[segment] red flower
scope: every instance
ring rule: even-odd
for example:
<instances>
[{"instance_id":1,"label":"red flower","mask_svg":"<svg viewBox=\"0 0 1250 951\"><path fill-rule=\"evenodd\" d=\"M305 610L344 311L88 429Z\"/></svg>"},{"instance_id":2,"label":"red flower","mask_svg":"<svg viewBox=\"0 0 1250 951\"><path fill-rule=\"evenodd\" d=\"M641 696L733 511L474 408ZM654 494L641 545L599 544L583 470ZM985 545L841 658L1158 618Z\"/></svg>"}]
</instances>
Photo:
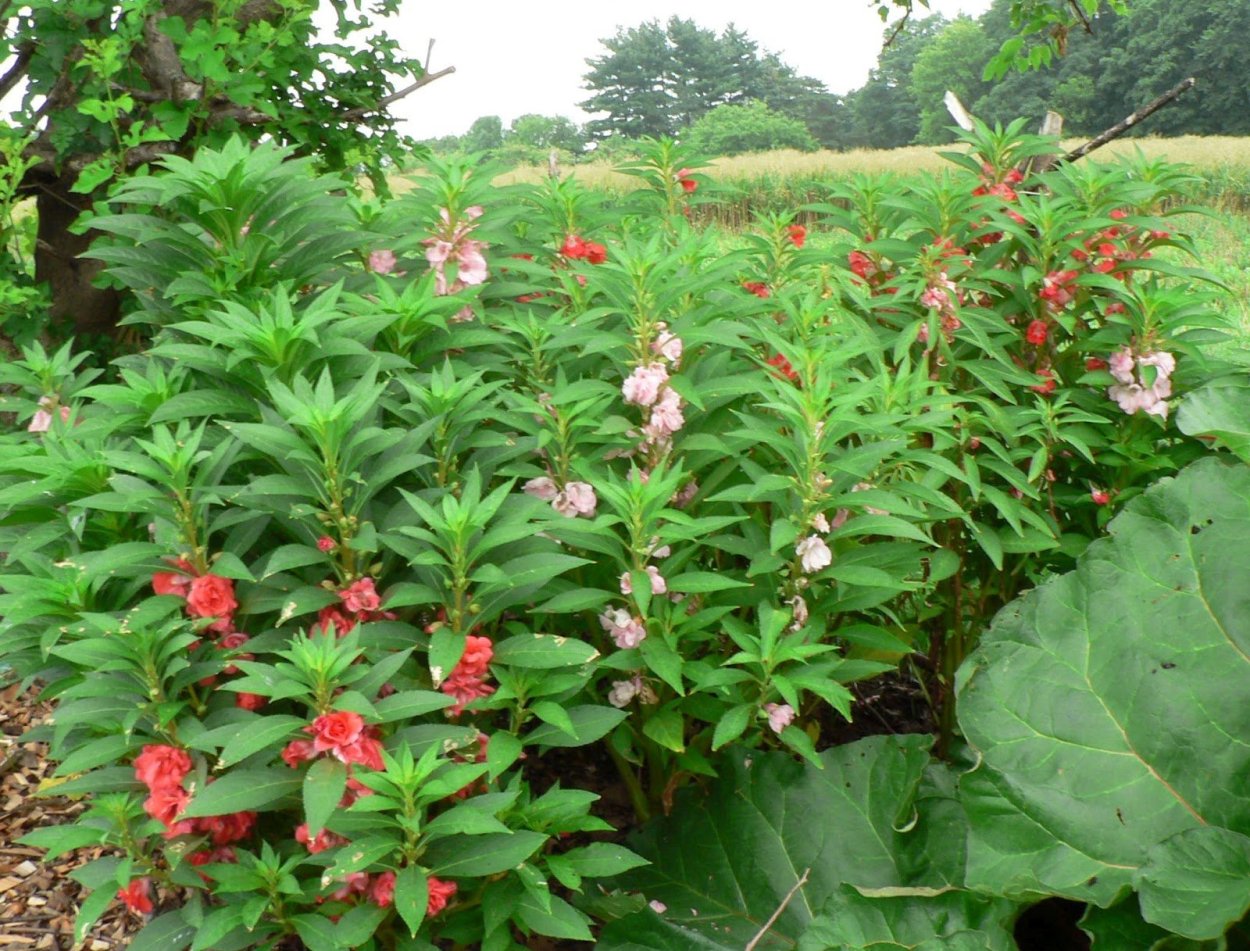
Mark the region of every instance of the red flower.
<instances>
[{"instance_id":1,"label":"red flower","mask_svg":"<svg viewBox=\"0 0 1250 951\"><path fill-rule=\"evenodd\" d=\"M178 572L155 572L152 577L152 585L156 595L174 595L185 599L191 584L195 569L186 559L179 558L172 563Z\"/></svg>"},{"instance_id":2,"label":"red flower","mask_svg":"<svg viewBox=\"0 0 1250 951\"><path fill-rule=\"evenodd\" d=\"M317 854L323 851L346 844L348 840L331 832L324 828L314 837L309 837L309 828L306 823L296 827L295 836L296 841L306 846L310 854Z\"/></svg>"},{"instance_id":3,"label":"red flower","mask_svg":"<svg viewBox=\"0 0 1250 951\"><path fill-rule=\"evenodd\" d=\"M778 372L774 374L776 377L787 379L793 382L799 382L799 374L792 367L788 360L782 354L776 354L767 361L767 365L776 368Z\"/></svg>"},{"instance_id":4,"label":"red flower","mask_svg":"<svg viewBox=\"0 0 1250 951\"><path fill-rule=\"evenodd\" d=\"M180 787L183 779L192 768L192 762L188 754L183 750L172 746L162 745L146 745L134 763L136 778L151 790Z\"/></svg>"},{"instance_id":5,"label":"red flower","mask_svg":"<svg viewBox=\"0 0 1250 951\"><path fill-rule=\"evenodd\" d=\"M207 864L222 863L233 863L237 861L236 853L232 848L224 847L210 850L202 850L189 854L188 861L194 867L200 867Z\"/></svg>"},{"instance_id":6,"label":"red flower","mask_svg":"<svg viewBox=\"0 0 1250 951\"><path fill-rule=\"evenodd\" d=\"M143 808L148 815L160 822L166 827L166 836L173 836L191 831L191 823L176 821L191 799L189 793L180 786L154 788L143 804Z\"/></svg>"},{"instance_id":7,"label":"red flower","mask_svg":"<svg viewBox=\"0 0 1250 951\"><path fill-rule=\"evenodd\" d=\"M239 708L251 711L258 711L266 705L268 699L265 696L246 692L240 692L236 694L235 705Z\"/></svg>"},{"instance_id":8,"label":"red flower","mask_svg":"<svg viewBox=\"0 0 1250 951\"><path fill-rule=\"evenodd\" d=\"M342 886L328 896L333 900L344 901L356 894L366 894L369 889L369 875L364 872L354 872L347 875Z\"/></svg>"},{"instance_id":9,"label":"red flower","mask_svg":"<svg viewBox=\"0 0 1250 951\"><path fill-rule=\"evenodd\" d=\"M1088 357L1085 362L1085 367L1087 371L1094 371L1106 369L1108 365L1107 361L1097 357Z\"/></svg>"},{"instance_id":10,"label":"red flower","mask_svg":"<svg viewBox=\"0 0 1250 951\"><path fill-rule=\"evenodd\" d=\"M281 758L290 768L296 768L301 763L313 759L316 754L313 741L298 739L288 743L281 753Z\"/></svg>"},{"instance_id":11,"label":"red flower","mask_svg":"<svg viewBox=\"0 0 1250 951\"><path fill-rule=\"evenodd\" d=\"M1105 490L1097 488L1091 488L1090 496L1093 502L1099 506L1104 506L1110 503L1110 494Z\"/></svg>"},{"instance_id":12,"label":"red flower","mask_svg":"<svg viewBox=\"0 0 1250 951\"><path fill-rule=\"evenodd\" d=\"M213 618L228 620L238 606L233 593L233 582L229 579L212 574L206 574L192 579L187 597L187 613L194 617Z\"/></svg>"},{"instance_id":13,"label":"red flower","mask_svg":"<svg viewBox=\"0 0 1250 951\"><path fill-rule=\"evenodd\" d=\"M337 606L328 606L321 609L318 613L318 622L316 626L322 634L327 633L332 623L337 637L342 637L348 633L355 627L357 622L356 618L343 613Z\"/></svg>"},{"instance_id":14,"label":"red flower","mask_svg":"<svg viewBox=\"0 0 1250 951\"><path fill-rule=\"evenodd\" d=\"M377 610L380 606L380 599L376 592L374 580L370 577L363 577L339 593L339 597L348 611L356 614Z\"/></svg>"},{"instance_id":15,"label":"red flower","mask_svg":"<svg viewBox=\"0 0 1250 951\"><path fill-rule=\"evenodd\" d=\"M338 750L355 742L363 734L364 722L360 715L350 711L335 711L317 717L309 727L305 727L305 731L313 735L313 749L318 753Z\"/></svg>"},{"instance_id":16,"label":"red flower","mask_svg":"<svg viewBox=\"0 0 1250 951\"><path fill-rule=\"evenodd\" d=\"M1056 387L1056 382L1053 376L1053 372L1047 368L1042 368L1037 371L1038 377L1042 378L1042 382L1036 385L1031 386L1030 389L1042 395L1048 395L1054 391Z\"/></svg>"},{"instance_id":17,"label":"red flower","mask_svg":"<svg viewBox=\"0 0 1250 951\"><path fill-rule=\"evenodd\" d=\"M318 538L316 545L319 551L326 553L334 551L337 547L337 542L329 536L322 536Z\"/></svg>"},{"instance_id":18,"label":"red flower","mask_svg":"<svg viewBox=\"0 0 1250 951\"><path fill-rule=\"evenodd\" d=\"M147 877L142 877L131 881L126 887L118 890L117 897L121 899L130 910L140 914L151 914L154 909L150 896L151 880Z\"/></svg>"},{"instance_id":19,"label":"red flower","mask_svg":"<svg viewBox=\"0 0 1250 951\"><path fill-rule=\"evenodd\" d=\"M257 813L246 811L220 816L204 817L193 820L196 832L209 835L214 846L221 847L240 840L249 835L256 822Z\"/></svg>"},{"instance_id":20,"label":"red flower","mask_svg":"<svg viewBox=\"0 0 1250 951\"><path fill-rule=\"evenodd\" d=\"M1048 333L1048 326L1043 320L1033 320L1028 326L1026 334L1026 339L1031 345L1040 346L1046 342Z\"/></svg>"},{"instance_id":21,"label":"red flower","mask_svg":"<svg viewBox=\"0 0 1250 951\"><path fill-rule=\"evenodd\" d=\"M590 264L594 265L603 264L606 260L606 247L602 244L594 242L585 242L584 246L585 250L585 258Z\"/></svg>"},{"instance_id":22,"label":"red flower","mask_svg":"<svg viewBox=\"0 0 1250 951\"><path fill-rule=\"evenodd\" d=\"M863 279L869 279L879 271L877 267L869 256L860 250L852 250L848 255L850 268L854 274Z\"/></svg>"},{"instance_id":23,"label":"red flower","mask_svg":"<svg viewBox=\"0 0 1250 951\"><path fill-rule=\"evenodd\" d=\"M798 224L793 224L787 227L788 238L796 248L801 248L805 242L807 231L804 225Z\"/></svg>"},{"instance_id":24,"label":"red flower","mask_svg":"<svg viewBox=\"0 0 1250 951\"><path fill-rule=\"evenodd\" d=\"M391 871L385 871L376 876L371 885L368 894L369 900L379 907L384 908L390 907L393 901L396 877L395 873Z\"/></svg>"},{"instance_id":25,"label":"red flower","mask_svg":"<svg viewBox=\"0 0 1250 951\"><path fill-rule=\"evenodd\" d=\"M743 288L761 299L766 299L770 297L771 293L768 287L764 282L752 281L744 281L742 284Z\"/></svg>"},{"instance_id":26,"label":"red flower","mask_svg":"<svg viewBox=\"0 0 1250 951\"><path fill-rule=\"evenodd\" d=\"M493 645L489 637L468 635L464 651L453 673L468 673L478 675L484 674L493 656Z\"/></svg>"},{"instance_id":27,"label":"red flower","mask_svg":"<svg viewBox=\"0 0 1250 951\"><path fill-rule=\"evenodd\" d=\"M335 755L345 763L361 765L374 770L381 770L385 768L381 756L382 746L377 738L367 735L363 735L355 741L336 750Z\"/></svg>"},{"instance_id":28,"label":"red flower","mask_svg":"<svg viewBox=\"0 0 1250 951\"><path fill-rule=\"evenodd\" d=\"M428 882L428 898L426 915L430 917L437 915L445 908L449 900L456 894L458 887L455 882L447 881L442 881L430 875Z\"/></svg>"},{"instance_id":29,"label":"red flower","mask_svg":"<svg viewBox=\"0 0 1250 951\"><path fill-rule=\"evenodd\" d=\"M689 176L693 174L691 169L687 168L682 168L676 172L677 182L687 194L693 193L698 188L698 182Z\"/></svg>"},{"instance_id":30,"label":"red flower","mask_svg":"<svg viewBox=\"0 0 1250 951\"><path fill-rule=\"evenodd\" d=\"M559 253L565 257L572 259L584 258L587 254L587 249L585 241L579 236L575 235L568 235L560 249Z\"/></svg>"}]
</instances>

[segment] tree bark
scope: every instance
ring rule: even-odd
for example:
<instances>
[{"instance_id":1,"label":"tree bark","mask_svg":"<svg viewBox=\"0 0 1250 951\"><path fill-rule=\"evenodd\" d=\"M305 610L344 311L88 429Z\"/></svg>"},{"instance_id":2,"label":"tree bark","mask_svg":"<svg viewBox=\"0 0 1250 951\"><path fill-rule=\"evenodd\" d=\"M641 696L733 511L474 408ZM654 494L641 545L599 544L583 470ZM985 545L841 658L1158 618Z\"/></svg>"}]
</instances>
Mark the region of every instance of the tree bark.
<instances>
[{"instance_id":1,"label":"tree bark","mask_svg":"<svg viewBox=\"0 0 1250 951\"><path fill-rule=\"evenodd\" d=\"M80 214L90 206L90 197L70 192L72 179L59 178L43 185L37 192L36 205L38 224L35 254L35 280L47 283L52 303L49 316L55 324L72 326L75 334L111 332L119 320L121 299L117 291L92 286L104 263L80 257L99 233L74 234L69 230Z\"/></svg>"}]
</instances>

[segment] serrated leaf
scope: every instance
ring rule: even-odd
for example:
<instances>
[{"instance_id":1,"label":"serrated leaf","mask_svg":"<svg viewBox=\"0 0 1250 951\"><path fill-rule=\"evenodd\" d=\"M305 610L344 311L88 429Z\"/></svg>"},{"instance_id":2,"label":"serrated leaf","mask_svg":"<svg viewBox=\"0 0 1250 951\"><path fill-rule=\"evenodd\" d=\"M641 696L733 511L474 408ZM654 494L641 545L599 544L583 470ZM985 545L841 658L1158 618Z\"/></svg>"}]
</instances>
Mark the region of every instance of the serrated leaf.
<instances>
[{"instance_id":1,"label":"serrated leaf","mask_svg":"<svg viewBox=\"0 0 1250 951\"><path fill-rule=\"evenodd\" d=\"M515 868L531 856L548 837L540 833L527 830L520 830L507 834L491 834L472 836L451 836L432 843L422 857L422 862L430 867L432 873L441 877L470 877L492 875Z\"/></svg>"},{"instance_id":2,"label":"serrated leaf","mask_svg":"<svg viewBox=\"0 0 1250 951\"><path fill-rule=\"evenodd\" d=\"M505 639L494 646L493 662L529 669L553 669L579 665L590 662L600 654L597 650L585 642L571 638L536 633L518 635Z\"/></svg>"},{"instance_id":3,"label":"serrated leaf","mask_svg":"<svg viewBox=\"0 0 1250 951\"><path fill-rule=\"evenodd\" d=\"M182 815L187 818L215 816L250 810L261 811L298 792L301 785L301 778L288 768L284 766L265 769L249 769L230 772L210 783L196 793Z\"/></svg>"},{"instance_id":4,"label":"serrated leaf","mask_svg":"<svg viewBox=\"0 0 1250 951\"><path fill-rule=\"evenodd\" d=\"M410 935L415 937L420 928L426 913L428 901L428 878L419 866L410 865L397 872L393 899L396 910L408 928Z\"/></svg>"},{"instance_id":5,"label":"serrated leaf","mask_svg":"<svg viewBox=\"0 0 1250 951\"><path fill-rule=\"evenodd\" d=\"M347 766L332 757L322 757L311 765L304 776L302 795L306 821L310 837L317 835L338 806L346 788L347 776Z\"/></svg>"}]
</instances>

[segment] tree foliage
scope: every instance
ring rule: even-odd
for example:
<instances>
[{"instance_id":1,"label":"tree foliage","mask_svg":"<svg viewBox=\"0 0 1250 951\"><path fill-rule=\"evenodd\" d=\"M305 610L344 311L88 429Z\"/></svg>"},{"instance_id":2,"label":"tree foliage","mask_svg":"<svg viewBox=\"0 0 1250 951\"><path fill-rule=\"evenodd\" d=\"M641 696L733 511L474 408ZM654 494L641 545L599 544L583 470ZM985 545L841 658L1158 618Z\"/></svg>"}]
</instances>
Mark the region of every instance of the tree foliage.
<instances>
[{"instance_id":1,"label":"tree foliage","mask_svg":"<svg viewBox=\"0 0 1250 951\"><path fill-rule=\"evenodd\" d=\"M695 122L690 128L688 136L689 145L700 153L712 155L733 155L745 152L781 149L815 150L819 145L802 122L770 109L765 103L756 100L742 105L723 105L717 107Z\"/></svg>"},{"instance_id":2,"label":"tree foliage","mask_svg":"<svg viewBox=\"0 0 1250 951\"><path fill-rule=\"evenodd\" d=\"M799 74L776 55L762 50L746 34L731 25L719 34L674 15L665 25L655 20L625 29L602 41L608 53L588 60L590 70L585 76L585 87L592 96L578 105L590 112L606 114L588 124L590 133L597 138L618 134L630 137L675 135L721 105L742 105L757 99L773 110L806 123L809 116L815 121L833 99L820 81Z\"/></svg>"},{"instance_id":3,"label":"tree foliage","mask_svg":"<svg viewBox=\"0 0 1250 951\"><path fill-rule=\"evenodd\" d=\"M386 109L400 80L415 77L407 92L430 80L421 64L406 57L378 22L398 12L398 0L381 0L366 9L360 0L337 0L329 5L335 15L331 35L324 38L313 18L320 4L287 0L33 0L23 4L0 3L0 62L9 64L0 81L0 96L25 85L19 106L8 118L7 140L20 143L24 164L15 188L17 197L36 196L39 224L34 278L51 284L53 316L72 320L78 330L109 328L116 320L121 301L117 294L90 286L96 269L76 261L92 236L70 234L70 228L110 182L134 173L161 156L190 154L201 145L221 143L234 134L292 145L302 154L316 154L324 168L378 168L407 149Z\"/></svg>"}]
</instances>

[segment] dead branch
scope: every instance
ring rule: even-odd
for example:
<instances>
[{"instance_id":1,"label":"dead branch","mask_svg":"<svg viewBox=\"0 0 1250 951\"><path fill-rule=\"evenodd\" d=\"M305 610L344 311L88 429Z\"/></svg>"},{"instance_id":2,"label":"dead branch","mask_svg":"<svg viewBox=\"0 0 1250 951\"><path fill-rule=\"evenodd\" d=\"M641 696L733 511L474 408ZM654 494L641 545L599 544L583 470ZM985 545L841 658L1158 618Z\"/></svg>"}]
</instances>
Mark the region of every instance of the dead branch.
<instances>
[{"instance_id":1,"label":"dead branch","mask_svg":"<svg viewBox=\"0 0 1250 951\"><path fill-rule=\"evenodd\" d=\"M1196 78L1190 77L1179 83L1170 90L1136 111L1118 123L1063 157L1060 161L1067 162L1075 161L1122 135L1134 126L1196 85Z\"/></svg>"},{"instance_id":2,"label":"dead branch","mask_svg":"<svg viewBox=\"0 0 1250 951\"><path fill-rule=\"evenodd\" d=\"M395 102L400 100L421 88L437 80L456 71L454 65L433 73L428 73L406 87L381 99L375 104L371 106L353 108L341 114L340 118L345 121L355 120L384 109Z\"/></svg>"},{"instance_id":3,"label":"dead branch","mask_svg":"<svg viewBox=\"0 0 1250 951\"><path fill-rule=\"evenodd\" d=\"M772 926L780 916L793 898L808 880L812 868L806 868L799 879L782 900L777 908L756 934L745 947L743 951L753 951L761 940L765 937Z\"/></svg>"}]
</instances>

